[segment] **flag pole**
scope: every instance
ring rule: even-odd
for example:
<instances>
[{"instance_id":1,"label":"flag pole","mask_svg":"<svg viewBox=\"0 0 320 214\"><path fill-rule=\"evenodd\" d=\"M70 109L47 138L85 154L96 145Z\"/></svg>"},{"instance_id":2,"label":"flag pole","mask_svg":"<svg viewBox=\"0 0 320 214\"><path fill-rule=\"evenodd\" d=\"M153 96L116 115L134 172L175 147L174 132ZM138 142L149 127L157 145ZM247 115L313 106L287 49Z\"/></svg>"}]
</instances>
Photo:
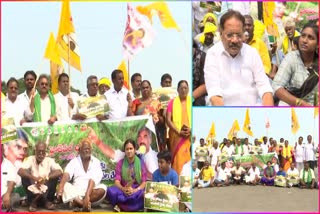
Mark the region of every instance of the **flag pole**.
<instances>
[{"instance_id":1,"label":"flag pole","mask_svg":"<svg viewBox=\"0 0 320 214\"><path fill-rule=\"evenodd\" d=\"M69 93L68 98L71 98L71 77L70 73L71 75L70 68L71 70L70 65L70 34L67 34L68 42L68 68L69 84ZM70 118L71 116L71 109L69 107L69 103L68 106L68 114Z\"/></svg>"}]
</instances>

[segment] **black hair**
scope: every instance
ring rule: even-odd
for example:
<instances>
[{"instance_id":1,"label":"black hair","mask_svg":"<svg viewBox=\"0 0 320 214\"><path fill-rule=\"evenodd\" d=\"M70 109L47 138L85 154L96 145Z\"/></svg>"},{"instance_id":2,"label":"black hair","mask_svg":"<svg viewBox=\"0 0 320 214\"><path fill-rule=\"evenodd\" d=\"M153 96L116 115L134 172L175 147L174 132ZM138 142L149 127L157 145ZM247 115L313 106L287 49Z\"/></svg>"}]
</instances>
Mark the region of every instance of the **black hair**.
<instances>
[{"instance_id":1,"label":"black hair","mask_svg":"<svg viewBox=\"0 0 320 214\"><path fill-rule=\"evenodd\" d=\"M117 74L122 73L123 73L123 71L118 69L116 69L112 72L111 76L111 79L114 80L116 79Z\"/></svg>"},{"instance_id":2,"label":"black hair","mask_svg":"<svg viewBox=\"0 0 320 214\"><path fill-rule=\"evenodd\" d=\"M172 76L170 74L166 73L164 74L163 74L161 78L161 82L165 81L165 79L169 78L172 82Z\"/></svg>"},{"instance_id":3,"label":"black hair","mask_svg":"<svg viewBox=\"0 0 320 214\"><path fill-rule=\"evenodd\" d=\"M131 77L131 83L133 83L136 77L141 77L143 76L139 73L134 73Z\"/></svg>"},{"instance_id":4,"label":"black hair","mask_svg":"<svg viewBox=\"0 0 320 214\"><path fill-rule=\"evenodd\" d=\"M60 81L63 77L67 77L69 80L69 78L68 74L64 73L61 73L58 78L58 83L60 83Z\"/></svg>"},{"instance_id":5,"label":"black hair","mask_svg":"<svg viewBox=\"0 0 320 214\"><path fill-rule=\"evenodd\" d=\"M28 75L32 75L36 81L37 76L35 72L33 70L29 70L27 71L26 71L24 75L24 79L26 79Z\"/></svg>"},{"instance_id":6,"label":"black hair","mask_svg":"<svg viewBox=\"0 0 320 214\"><path fill-rule=\"evenodd\" d=\"M245 19L243 15L239 12L234 10L230 10L227 12L221 17L220 22L220 28L222 32L224 29L224 25L226 21L232 18L235 18L241 22L244 28L245 23Z\"/></svg>"},{"instance_id":7,"label":"black hair","mask_svg":"<svg viewBox=\"0 0 320 214\"><path fill-rule=\"evenodd\" d=\"M132 144L136 151L137 147L137 145L135 141L132 139L127 139L124 143L123 147L123 151L125 151L125 148L127 144Z\"/></svg>"},{"instance_id":8,"label":"black hair","mask_svg":"<svg viewBox=\"0 0 320 214\"><path fill-rule=\"evenodd\" d=\"M11 77L8 81L6 85L7 85L7 88L9 88L9 84L12 82L16 82L19 88L19 83L17 79L13 77Z\"/></svg>"},{"instance_id":9,"label":"black hair","mask_svg":"<svg viewBox=\"0 0 320 214\"><path fill-rule=\"evenodd\" d=\"M185 80L180 80L178 83L177 89L178 88L179 90L179 86L180 87L182 83L186 83L187 86L189 86L187 81Z\"/></svg>"},{"instance_id":10,"label":"black hair","mask_svg":"<svg viewBox=\"0 0 320 214\"><path fill-rule=\"evenodd\" d=\"M165 150L160 152L157 154L157 156L158 160L162 159L166 161L167 162L171 162L171 153L169 151Z\"/></svg>"}]
</instances>

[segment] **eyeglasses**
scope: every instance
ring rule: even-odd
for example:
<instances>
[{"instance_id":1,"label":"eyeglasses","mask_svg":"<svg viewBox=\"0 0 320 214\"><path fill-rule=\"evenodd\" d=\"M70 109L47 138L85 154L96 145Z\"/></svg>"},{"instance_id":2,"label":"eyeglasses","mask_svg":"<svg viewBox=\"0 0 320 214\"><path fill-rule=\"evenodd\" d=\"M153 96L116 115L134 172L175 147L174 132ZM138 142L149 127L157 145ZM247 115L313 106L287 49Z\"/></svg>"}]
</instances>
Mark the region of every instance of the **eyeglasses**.
<instances>
[{"instance_id":1,"label":"eyeglasses","mask_svg":"<svg viewBox=\"0 0 320 214\"><path fill-rule=\"evenodd\" d=\"M235 36L236 38L237 39L242 39L243 37L243 33L226 33L225 36L226 34L226 38L230 40L234 38Z\"/></svg>"}]
</instances>

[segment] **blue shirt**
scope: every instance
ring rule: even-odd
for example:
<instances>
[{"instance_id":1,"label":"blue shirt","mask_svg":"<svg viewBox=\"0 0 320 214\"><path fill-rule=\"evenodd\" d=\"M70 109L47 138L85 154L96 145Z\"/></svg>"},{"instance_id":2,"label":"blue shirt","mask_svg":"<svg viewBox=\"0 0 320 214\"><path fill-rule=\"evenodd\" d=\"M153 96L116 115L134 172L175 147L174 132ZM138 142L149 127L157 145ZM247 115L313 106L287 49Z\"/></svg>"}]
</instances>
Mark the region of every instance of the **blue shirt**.
<instances>
[{"instance_id":1,"label":"blue shirt","mask_svg":"<svg viewBox=\"0 0 320 214\"><path fill-rule=\"evenodd\" d=\"M175 170L174 171L171 167L170 170L168 174L163 176L158 168L153 174L152 179L153 182L168 182L168 184L175 185L176 187L179 183L179 180L178 175Z\"/></svg>"},{"instance_id":2,"label":"blue shirt","mask_svg":"<svg viewBox=\"0 0 320 214\"><path fill-rule=\"evenodd\" d=\"M276 175L279 176L284 176L285 177L286 176L286 172L284 171L278 171Z\"/></svg>"}]
</instances>

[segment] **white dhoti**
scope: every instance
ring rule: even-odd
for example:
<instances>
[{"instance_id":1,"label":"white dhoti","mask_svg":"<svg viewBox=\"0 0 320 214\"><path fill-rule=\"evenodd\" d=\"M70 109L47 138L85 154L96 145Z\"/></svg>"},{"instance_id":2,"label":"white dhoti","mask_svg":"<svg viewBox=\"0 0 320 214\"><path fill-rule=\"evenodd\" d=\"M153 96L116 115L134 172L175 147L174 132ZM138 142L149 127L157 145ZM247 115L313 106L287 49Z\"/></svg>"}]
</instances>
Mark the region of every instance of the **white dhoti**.
<instances>
[{"instance_id":1,"label":"white dhoti","mask_svg":"<svg viewBox=\"0 0 320 214\"><path fill-rule=\"evenodd\" d=\"M87 188L88 187L83 188L83 187L81 188L72 184L68 182L66 183L65 184L64 189L62 197L63 202L66 203L70 202L77 198L83 199L85 195ZM105 185L100 183L101 184L95 185L94 189L103 189L105 192L102 198L97 201L92 203L92 207L101 203L105 197L107 188Z\"/></svg>"},{"instance_id":2,"label":"white dhoti","mask_svg":"<svg viewBox=\"0 0 320 214\"><path fill-rule=\"evenodd\" d=\"M253 182L254 181L256 176L254 174L252 175L246 175L245 177L245 181L246 183ZM260 178L260 176L257 177Z\"/></svg>"}]
</instances>

